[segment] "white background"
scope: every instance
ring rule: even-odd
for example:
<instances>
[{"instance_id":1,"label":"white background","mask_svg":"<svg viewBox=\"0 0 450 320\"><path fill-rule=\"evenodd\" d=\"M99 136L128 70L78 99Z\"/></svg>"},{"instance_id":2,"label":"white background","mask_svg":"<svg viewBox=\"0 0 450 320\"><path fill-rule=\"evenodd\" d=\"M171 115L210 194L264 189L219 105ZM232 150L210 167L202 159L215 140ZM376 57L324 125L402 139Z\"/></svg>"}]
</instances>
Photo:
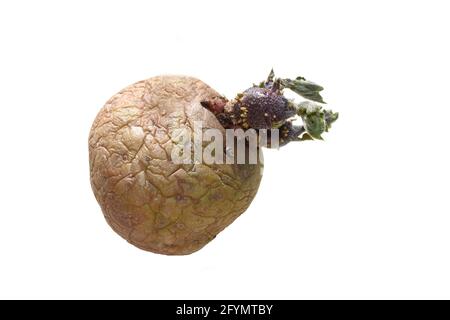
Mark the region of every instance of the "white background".
<instances>
[{"instance_id":1,"label":"white background","mask_svg":"<svg viewBox=\"0 0 450 320\"><path fill-rule=\"evenodd\" d=\"M0 298L297 298L450 298L450 205L449 100L450 58L448 6L446 1L126 1L1 1L0 6L0 119L1 146L0 255ZM96 113L110 96L130 83L159 74L184 74L198 77L229 97L266 77L271 67L282 77L302 75L324 86L324 98L341 117L323 142L294 143L278 151L266 152L265 174L259 192L249 210L202 250L189 256L175 257L161 256L136 249L114 233L105 222L89 184L87 135Z\"/></svg>"}]
</instances>

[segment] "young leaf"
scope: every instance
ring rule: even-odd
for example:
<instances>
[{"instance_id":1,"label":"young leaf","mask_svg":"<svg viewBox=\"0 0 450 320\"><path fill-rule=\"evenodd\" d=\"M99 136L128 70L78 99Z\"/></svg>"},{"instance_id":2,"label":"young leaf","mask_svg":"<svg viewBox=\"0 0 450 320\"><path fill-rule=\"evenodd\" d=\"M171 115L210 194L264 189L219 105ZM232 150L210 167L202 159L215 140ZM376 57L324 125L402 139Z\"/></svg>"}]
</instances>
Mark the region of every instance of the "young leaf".
<instances>
[{"instance_id":1,"label":"young leaf","mask_svg":"<svg viewBox=\"0 0 450 320\"><path fill-rule=\"evenodd\" d=\"M301 77L297 77L295 80L287 79L280 79L280 81L282 86L289 89L303 97L310 100L322 103L325 103L322 97L319 92L323 90L323 87L312 82L308 81Z\"/></svg>"},{"instance_id":2,"label":"young leaf","mask_svg":"<svg viewBox=\"0 0 450 320\"><path fill-rule=\"evenodd\" d=\"M266 83L274 82L273 81L273 80L275 76L273 68L272 68L270 72L266 81Z\"/></svg>"}]
</instances>

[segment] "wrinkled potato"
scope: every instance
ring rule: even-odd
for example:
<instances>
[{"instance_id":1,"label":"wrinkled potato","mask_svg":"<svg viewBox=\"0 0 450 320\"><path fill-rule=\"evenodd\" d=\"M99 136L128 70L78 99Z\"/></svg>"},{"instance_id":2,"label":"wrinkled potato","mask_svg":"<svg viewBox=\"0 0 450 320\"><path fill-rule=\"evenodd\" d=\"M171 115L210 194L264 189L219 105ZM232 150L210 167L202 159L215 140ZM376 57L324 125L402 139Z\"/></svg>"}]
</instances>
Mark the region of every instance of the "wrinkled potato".
<instances>
[{"instance_id":1,"label":"wrinkled potato","mask_svg":"<svg viewBox=\"0 0 450 320\"><path fill-rule=\"evenodd\" d=\"M247 209L257 192L262 175L262 164L174 164L170 158L173 146L173 136L180 127L192 130L194 121L203 121L203 127L223 130L222 126L213 114L200 104L220 95L199 79L181 76L160 76L138 82L124 89L112 97L101 110L93 123L89 138L90 176L92 189L108 223L116 232L132 244L142 249L161 254L174 255L190 254L203 247Z\"/></svg>"},{"instance_id":2,"label":"wrinkled potato","mask_svg":"<svg viewBox=\"0 0 450 320\"><path fill-rule=\"evenodd\" d=\"M327 131L338 117L337 113L322 108L318 103L324 103L320 93L322 87L301 77L290 79L275 78L272 70L266 80L238 94L234 99L228 100L200 80L183 76L159 76L135 83L113 96L100 111L92 126L89 139L90 173L92 189L108 223L118 234L139 248L160 254L177 255L189 254L203 247L247 209L257 192L262 176L262 159L259 155L250 160L263 147L278 147L294 141L322 139L322 133ZM222 133L220 139L225 140L225 129L238 133L253 134L253 140L248 136L234 139L244 142L245 162L238 165L240 157L232 151L232 164L212 164L208 161L196 162L175 162L172 156L180 145L180 129L187 133L188 141L192 140L196 122L201 122L204 129L215 129ZM297 103L283 96L283 89L288 89L311 101ZM225 143L219 147L219 159L234 149ZM194 160L193 149L190 145L187 152ZM295 118L301 118L303 125L296 125Z\"/></svg>"}]
</instances>

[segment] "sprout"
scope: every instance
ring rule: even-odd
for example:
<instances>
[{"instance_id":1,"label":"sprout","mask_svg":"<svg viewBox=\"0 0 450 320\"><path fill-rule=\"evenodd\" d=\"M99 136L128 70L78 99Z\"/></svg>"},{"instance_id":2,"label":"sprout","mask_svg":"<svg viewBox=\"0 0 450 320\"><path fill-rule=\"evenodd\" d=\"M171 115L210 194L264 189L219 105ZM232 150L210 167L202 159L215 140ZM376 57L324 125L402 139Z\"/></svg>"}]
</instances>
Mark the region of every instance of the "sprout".
<instances>
[{"instance_id":1,"label":"sprout","mask_svg":"<svg viewBox=\"0 0 450 320\"><path fill-rule=\"evenodd\" d=\"M320 93L323 87L300 76L293 80L285 78L276 78L272 68L266 80L237 94L235 98L229 101L222 97L216 97L208 101L202 101L202 105L215 114L217 118L224 128L240 128L245 130L252 129L258 130L280 128L284 131L280 136L279 146L283 146L292 141L315 140L313 139L323 140L322 134L331 128L331 124L337 120L339 114L328 110L324 110L319 103L325 103ZM298 103L288 100L283 94L284 89L291 90L307 100ZM303 120L303 126L293 126L291 122L298 116Z\"/></svg>"}]
</instances>

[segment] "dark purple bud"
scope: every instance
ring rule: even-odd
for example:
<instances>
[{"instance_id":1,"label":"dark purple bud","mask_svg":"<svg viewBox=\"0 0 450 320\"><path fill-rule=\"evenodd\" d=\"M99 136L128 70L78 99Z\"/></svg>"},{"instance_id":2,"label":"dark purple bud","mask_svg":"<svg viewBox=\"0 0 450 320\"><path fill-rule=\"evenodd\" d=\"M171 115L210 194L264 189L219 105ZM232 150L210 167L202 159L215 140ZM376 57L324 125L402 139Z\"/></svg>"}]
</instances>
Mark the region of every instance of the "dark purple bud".
<instances>
[{"instance_id":1,"label":"dark purple bud","mask_svg":"<svg viewBox=\"0 0 450 320\"><path fill-rule=\"evenodd\" d=\"M234 113L235 117L241 119L244 127L246 127L257 129L269 129L275 127L277 123L279 123L295 115L296 113L294 109L289 107L288 100L280 94L268 88L253 87L244 91L237 102L234 106Z\"/></svg>"}]
</instances>

